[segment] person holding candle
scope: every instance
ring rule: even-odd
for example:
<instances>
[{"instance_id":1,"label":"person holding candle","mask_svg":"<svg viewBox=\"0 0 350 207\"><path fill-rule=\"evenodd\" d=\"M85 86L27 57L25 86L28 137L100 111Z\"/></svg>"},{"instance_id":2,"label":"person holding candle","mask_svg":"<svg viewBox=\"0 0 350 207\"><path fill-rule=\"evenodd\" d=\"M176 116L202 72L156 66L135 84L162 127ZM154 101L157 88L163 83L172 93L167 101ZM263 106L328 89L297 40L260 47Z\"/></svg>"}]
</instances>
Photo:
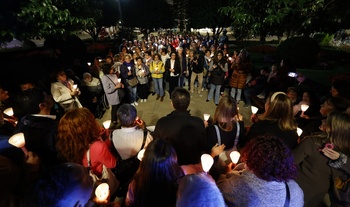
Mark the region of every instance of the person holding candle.
<instances>
[{"instance_id":1,"label":"person holding candle","mask_svg":"<svg viewBox=\"0 0 350 207\"><path fill-rule=\"evenodd\" d=\"M149 90L148 83L148 75L150 74L149 67L144 64L141 57L137 57L136 60L136 64L134 70L139 83L138 82L137 89L138 95L141 100L141 102L147 102L148 94Z\"/></svg>"},{"instance_id":2,"label":"person holding candle","mask_svg":"<svg viewBox=\"0 0 350 207\"><path fill-rule=\"evenodd\" d=\"M290 149L294 149L297 144L298 137L296 129L297 129L297 125L295 121L293 116L293 112L292 103L289 97L287 97L285 93L281 92L276 92L269 96L265 104L265 110L264 114L258 115L254 115L257 119L251 126L246 137L242 141L241 146L244 146L250 140L255 138L260 135L272 135L277 137L283 140L290 148Z\"/></svg>"},{"instance_id":3,"label":"person holding candle","mask_svg":"<svg viewBox=\"0 0 350 207\"><path fill-rule=\"evenodd\" d=\"M125 207L134 206L174 206L176 202L176 194L178 186L176 180L184 175L182 170L177 161L177 156L173 147L167 142L161 139L150 142L146 149L138 170L129 186L125 202Z\"/></svg>"},{"instance_id":4,"label":"person holding candle","mask_svg":"<svg viewBox=\"0 0 350 207\"><path fill-rule=\"evenodd\" d=\"M120 106L123 102L123 97L119 96L118 90L124 90L124 85L118 77L114 71L114 69L110 64L106 64L104 65L103 66L103 70L105 75L102 78L102 85L108 101L109 105L111 105L111 121L113 125L112 127L116 127L118 122L117 117L117 111Z\"/></svg>"},{"instance_id":5,"label":"person holding candle","mask_svg":"<svg viewBox=\"0 0 350 207\"><path fill-rule=\"evenodd\" d=\"M109 148L111 147L110 141L108 138L105 142L101 137L101 128L90 111L86 108L79 108L67 111L61 119L58 126L58 139L56 147L61 161L66 162L72 162L80 164L86 167L88 167L87 153L89 153L90 159L90 169L96 176L101 177L104 165L108 169L115 167L117 160L111 153ZM108 180L111 190L112 196L117 188L116 184L116 180L111 170L107 170L111 179Z\"/></svg>"},{"instance_id":6,"label":"person holding candle","mask_svg":"<svg viewBox=\"0 0 350 207\"><path fill-rule=\"evenodd\" d=\"M66 72L61 68L56 70L52 73L52 74L51 93L53 97L54 100L63 108L65 112L71 109L83 107L80 102L78 97L81 93L79 89L74 86L75 85L73 80L68 78L67 77Z\"/></svg>"},{"instance_id":7,"label":"person holding candle","mask_svg":"<svg viewBox=\"0 0 350 207\"><path fill-rule=\"evenodd\" d=\"M239 165L232 172L231 168L228 173L220 175L216 183L222 194L228 207L236 206L245 207L251 206L262 207L268 206L275 207L285 206L286 202L291 206L299 207L304 205L303 191L294 180L297 174L297 171L291 151L279 138L268 136L261 136L248 142L241 152L241 160L244 165L243 170L237 170L237 168L242 167L243 164Z\"/></svg>"},{"instance_id":8,"label":"person holding candle","mask_svg":"<svg viewBox=\"0 0 350 207\"><path fill-rule=\"evenodd\" d=\"M165 73L167 77L165 77L169 83L169 94L171 94L174 89L178 86L179 78L179 74L181 73L181 69L180 62L175 51L174 51L170 53L170 58L166 60L165 65Z\"/></svg>"},{"instance_id":9,"label":"person holding candle","mask_svg":"<svg viewBox=\"0 0 350 207\"><path fill-rule=\"evenodd\" d=\"M152 78L154 84L155 92L157 95L156 100L159 100L159 98L161 103L164 99L164 97L163 80L164 75L163 75L165 72L165 68L163 63L159 54L155 54L153 57L153 60L150 64L150 71Z\"/></svg>"},{"instance_id":10,"label":"person holding candle","mask_svg":"<svg viewBox=\"0 0 350 207\"><path fill-rule=\"evenodd\" d=\"M137 87L135 86L130 86L129 82L127 81L133 79L136 75L133 69L134 68L134 64L131 60L131 56L130 54L126 54L124 58L124 62L120 67L120 76L121 80L127 91L128 97L128 103L132 104L135 106L137 106L138 105L137 100Z\"/></svg>"}]
</instances>

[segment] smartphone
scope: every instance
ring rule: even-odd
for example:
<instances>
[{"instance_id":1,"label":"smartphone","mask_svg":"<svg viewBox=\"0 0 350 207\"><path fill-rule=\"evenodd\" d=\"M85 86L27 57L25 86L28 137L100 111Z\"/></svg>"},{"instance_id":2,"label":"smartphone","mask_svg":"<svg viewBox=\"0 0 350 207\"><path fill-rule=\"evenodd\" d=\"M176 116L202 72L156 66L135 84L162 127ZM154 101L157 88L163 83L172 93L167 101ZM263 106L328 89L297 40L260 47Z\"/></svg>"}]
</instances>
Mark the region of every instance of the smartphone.
<instances>
[{"instance_id":1,"label":"smartphone","mask_svg":"<svg viewBox=\"0 0 350 207\"><path fill-rule=\"evenodd\" d=\"M293 72L289 72L288 75L290 77L297 77L297 73Z\"/></svg>"}]
</instances>

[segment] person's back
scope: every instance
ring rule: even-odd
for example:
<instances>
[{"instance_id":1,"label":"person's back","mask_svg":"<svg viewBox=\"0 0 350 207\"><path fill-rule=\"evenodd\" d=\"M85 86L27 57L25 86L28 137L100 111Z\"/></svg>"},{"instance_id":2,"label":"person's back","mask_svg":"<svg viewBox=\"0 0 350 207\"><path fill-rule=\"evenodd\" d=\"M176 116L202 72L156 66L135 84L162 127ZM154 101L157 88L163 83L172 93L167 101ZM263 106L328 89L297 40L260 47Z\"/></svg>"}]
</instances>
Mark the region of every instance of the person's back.
<instances>
[{"instance_id":1,"label":"person's back","mask_svg":"<svg viewBox=\"0 0 350 207\"><path fill-rule=\"evenodd\" d=\"M172 144L176 151L178 156L178 161L180 165L192 164L196 164L200 162L200 157L202 153L205 149L206 143L206 133L203 120L198 117L191 116L187 110L190 100L190 96L189 92L185 89L181 88L176 88L172 94L172 103L175 109L174 111L165 117L161 117L156 124L155 130L153 135L155 139L163 139L167 141Z\"/></svg>"}]
</instances>

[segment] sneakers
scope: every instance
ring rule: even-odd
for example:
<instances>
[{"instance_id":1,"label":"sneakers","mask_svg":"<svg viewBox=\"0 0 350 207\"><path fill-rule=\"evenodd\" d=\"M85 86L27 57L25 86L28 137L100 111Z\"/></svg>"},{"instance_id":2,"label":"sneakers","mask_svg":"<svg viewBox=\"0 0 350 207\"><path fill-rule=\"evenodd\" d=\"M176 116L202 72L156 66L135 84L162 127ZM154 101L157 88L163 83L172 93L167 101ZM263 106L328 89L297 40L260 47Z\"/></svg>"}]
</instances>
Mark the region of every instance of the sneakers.
<instances>
[{"instance_id":1,"label":"sneakers","mask_svg":"<svg viewBox=\"0 0 350 207\"><path fill-rule=\"evenodd\" d=\"M144 99L141 99L140 101L141 103L144 102Z\"/></svg>"},{"instance_id":2,"label":"sneakers","mask_svg":"<svg viewBox=\"0 0 350 207\"><path fill-rule=\"evenodd\" d=\"M143 99L143 102L147 102L147 99Z\"/></svg>"},{"instance_id":3,"label":"sneakers","mask_svg":"<svg viewBox=\"0 0 350 207\"><path fill-rule=\"evenodd\" d=\"M157 94L156 100L159 100L160 96L161 95Z\"/></svg>"}]
</instances>

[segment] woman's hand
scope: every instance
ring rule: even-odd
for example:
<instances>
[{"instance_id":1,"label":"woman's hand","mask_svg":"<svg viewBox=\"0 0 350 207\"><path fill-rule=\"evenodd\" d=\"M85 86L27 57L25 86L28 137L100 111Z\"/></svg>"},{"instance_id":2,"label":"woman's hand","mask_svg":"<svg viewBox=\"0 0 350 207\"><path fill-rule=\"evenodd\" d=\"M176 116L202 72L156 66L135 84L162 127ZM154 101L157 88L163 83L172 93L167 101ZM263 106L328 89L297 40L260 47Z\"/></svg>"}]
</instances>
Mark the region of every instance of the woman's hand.
<instances>
[{"instance_id":1,"label":"woman's hand","mask_svg":"<svg viewBox=\"0 0 350 207\"><path fill-rule=\"evenodd\" d=\"M211 150L211 153L210 154L213 158L217 156L224 151L225 146L226 147L224 144L218 145L220 144L217 144L213 146Z\"/></svg>"},{"instance_id":2,"label":"woman's hand","mask_svg":"<svg viewBox=\"0 0 350 207\"><path fill-rule=\"evenodd\" d=\"M339 153L336 151L327 147L324 147L322 150L322 151L324 154L326 156L332 160L336 160L340 157L340 153Z\"/></svg>"}]
</instances>

